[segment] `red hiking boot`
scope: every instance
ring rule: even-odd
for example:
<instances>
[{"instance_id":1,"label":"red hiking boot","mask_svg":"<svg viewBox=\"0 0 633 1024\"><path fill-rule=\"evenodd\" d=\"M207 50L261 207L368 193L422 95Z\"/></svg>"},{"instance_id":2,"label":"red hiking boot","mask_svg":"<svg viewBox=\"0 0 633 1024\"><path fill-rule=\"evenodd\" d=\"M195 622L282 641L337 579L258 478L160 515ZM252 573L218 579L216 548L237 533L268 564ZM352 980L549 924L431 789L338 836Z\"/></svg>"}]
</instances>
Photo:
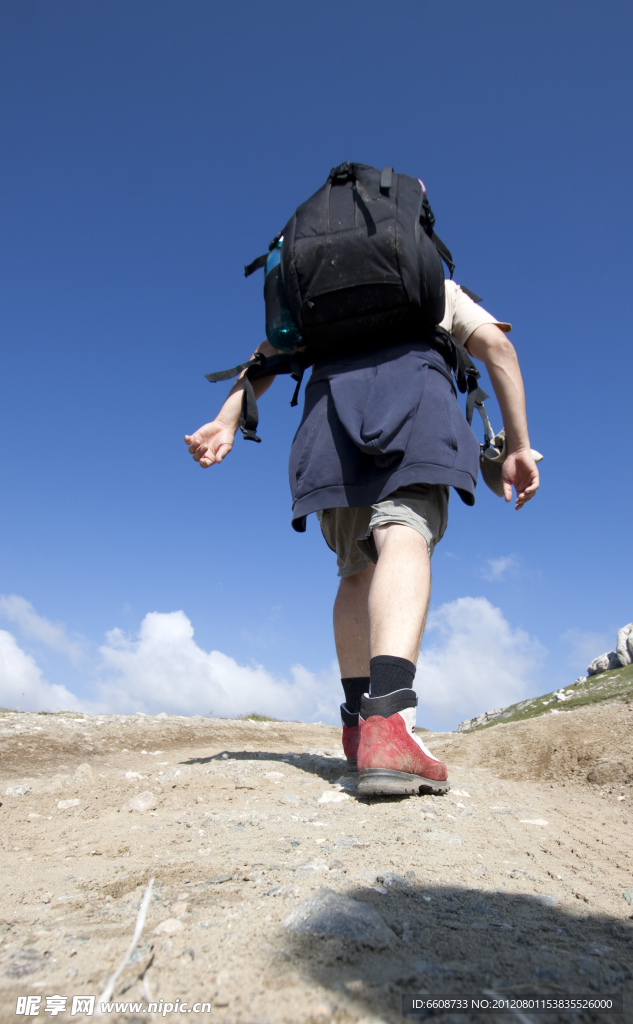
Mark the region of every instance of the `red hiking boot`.
<instances>
[{"instance_id":1,"label":"red hiking boot","mask_svg":"<svg viewBox=\"0 0 633 1024\"><path fill-rule=\"evenodd\" d=\"M348 769L355 771L357 770L357 754L360 736L359 719L359 713L354 714L348 711L346 704L344 704L340 707L343 730L343 746L344 752L347 762Z\"/></svg>"},{"instance_id":2,"label":"red hiking boot","mask_svg":"<svg viewBox=\"0 0 633 1024\"><path fill-rule=\"evenodd\" d=\"M417 700L414 690L401 690L383 697L374 698L363 696L360 717L360 740L357 757L359 776L358 795L406 795L428 793L442 794L450 789L447 767L432 755L415 731L415 707Z\"/></svg>"}]
</instances>

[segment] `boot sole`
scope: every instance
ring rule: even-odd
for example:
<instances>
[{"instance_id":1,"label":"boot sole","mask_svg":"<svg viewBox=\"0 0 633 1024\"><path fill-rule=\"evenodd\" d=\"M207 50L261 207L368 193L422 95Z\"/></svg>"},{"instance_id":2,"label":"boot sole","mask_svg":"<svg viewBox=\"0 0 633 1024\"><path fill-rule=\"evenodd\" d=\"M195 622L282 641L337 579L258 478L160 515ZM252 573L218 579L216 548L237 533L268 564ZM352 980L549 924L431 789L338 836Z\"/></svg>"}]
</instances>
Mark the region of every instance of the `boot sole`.
<instances>
[{"instance_id":1,"label":"boot sole","mask_svg":"<svg viewBox=\"0 0 633 1024\"><path fill-rule=\"evenodd\" d=\"M450 782L432 780L421 776L388 769L362 769L359 775L358 796L385 795L419 795L427 793L438 794L444 794L450 790Z\"/></svg>"}]
</instances>

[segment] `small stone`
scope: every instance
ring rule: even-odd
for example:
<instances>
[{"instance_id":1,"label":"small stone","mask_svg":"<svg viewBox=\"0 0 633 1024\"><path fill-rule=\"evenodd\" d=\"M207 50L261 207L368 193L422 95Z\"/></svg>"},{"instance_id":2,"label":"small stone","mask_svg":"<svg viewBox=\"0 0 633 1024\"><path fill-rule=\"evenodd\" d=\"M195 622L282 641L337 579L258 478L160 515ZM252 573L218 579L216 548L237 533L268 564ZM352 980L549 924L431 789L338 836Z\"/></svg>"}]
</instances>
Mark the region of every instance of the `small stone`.
<instances>
[{"instance_id":1,"label":"small stone","mask_svg":"<svg viewBox=\"0 0 633 1024\"><path fill-rule=\"evenodd\" d=\"M541 894L535 897L536 902L537 902L544 906L554 906L557 902L556 898L548 894Z\"/></svg>"},{"instance_id":2,"label":"small stone","mask_svg":"<svg viewBox=\"0 0 633 1024\"><path fill-rule=\"evenodd\" d=\"M412 884L411 880L405 878L394 872L387 871L376 875L377 882L387 887L404 887L411 888Z\"/></svg>"},{"instance_id":3,"label":"small stone","mask_svg":"<svg viewBox=\"0 0 633 1024\"><path fill-rule=\"evenodd\" d=\"M358 784L357 780L348 776L341 776L336 781L335 785L345 791L351 793L357 793Z\"/></svg>"},{"instance_id":4,"label":"small stone","mask_svg":"<svg viewBox=\"0 0 633 1024\"><path fill-rule=\"evenodd\" d=\"M276 779L281 779L285 777L283 773L275 771L270 771L265 773L265 778Z\"/></svg>"},{"instance_id":5,"label":"small stone","mask_svg":"<svg viewBox=\"0 0 633 1024\"><path fill-rule=\"evenodd\" d=\"M368 905L331 890L320 890L303 901L285 918L284 923L287 928L298 933L331 936L335 936L354 941L360 945L375 949L385 948L391 945L395 937L378 912Z\"/></svg>"},{"instance_id":6,"label":"small stone","mask_svg":"<svg viewBox=\"0 0 633 1024\"><path fill-rule=\"evenodd\" d=\"M86 763L83 763L76 768L73 778L75 782L82 783L90 783L94 781L94 774L90 765Z\"/></svg>"},{"instance_id":7,"label":"small stone","mask_svg":"<svg viewBox=\"0 0 633 1024\"><path fill-rule=\"evenodd\" d=\"M633 906L633 888L630 888L623 892L623 897L627 904Z\"/></svg>"},{"instance_id":8,"label":"small stone","mask_svg":"<svg viewBox=\"0 0 633 1024\"><path fill-rule=\"evenodd\" d=\"M183 914L187 911L189 904L185 901L177 901L172 905L171 910L172 913L176 918Z\"/></svg>"},{"instance_id":9,"label":"small stone","mask_svg":"<svg viewBox=\"0 0 633 1024\"><path fill-rule=\"evenodd\" d=\"M80 802L78 798L74 798L72 799L60 800L57 805L58 809L63 810L78 806Z\"/></svg>"},{"instance_id":10,"label":"small stone","mask_svg":"<svg viewBox=\"0 0 633 1024\"><path fill-rule=\"evenodd\" d=\"M146 791L134 797L122 806L121 811L135 811L142 813L157 806L157 802L153 793Z\"/></svg>"},{"instance_id":11,"label":"small stone","mask_svg":"<svg viewBox=\"0 0 633 1024\"><path fill-rule=\"evenodd\" d=\"M8 786L5 791L5 796L21 796L25 795L31 791L31 787L26 784L21 785L13 786Z\"/></svg>"},{"instance_id":12,"label":"small stone","mask_svg":"<svg viewBox=\"0 0 633 1024\"><path fill-rule=\"evenodd\" d=\"M355 837L342 837L332 842L332 848L342 849L349 847L365 847L369 846L369 843L365 842L359 838Z\"/></svg>"},{"instance_id":13,"label":"small stone","mask_svg":"<svg viewBox=\"0 0 633 1024\"><path fill-rule=\"evenodd\" d=\"M520 819L520 823L526 823L541 826L546 826L549 824L546 820L539 818L534 819Z\"/></svg>"},{"instance_id":14,"label":"small stone","mask_svg":"<svg viewBox=\"0 0 633 1024\"><path fill-rule=\"evenodd\" d=\"M168 918L160 923L154 930L154 934L159 935L174 935L184 930L185 926L182 922L174 918Z\"/></svg>"},{"instance_id":15,"label":"small stone","mask_svg":"<svg viewBox=\"0 0 633 1024\"><path fill-rule=\"evenodd\" d=\"M290 793L280 796L279 803L283 804L298 805L300 802L300 797L295 794Z\"/></svg>"},{"instance_id":16,"label":"small stone","mask_svg":"<svg viewBox=\"0 0 633 1024\"><path fill-rule=\"evenodd\" d=\"M340 791L325 791L318 799L318 804L333 803L338 803L351 799L348 793Z\"/></svg>"},{"instance_id":17,"label":"small stone","mask_svg":"<svg viewBox=\"0 0 633 1024\"><path fill-rule=\"evenodd\" d=\"M451 832L439 829L434 829L426 833L422 833L424 838L431 841L441 841L460 844L462 843L462 839L457 835Z\"/></svg>"},{"instance_id":18,"label":"small stone","mask_svg":"<svg viewBox=\"0 0 633 1024\"><path fill-rule=\"evenodd\" d=\"M20 978L34 973L40 970L45 966L46 962L43 955L37 950L33 948L19 949L11 955L8 964L5 968L5 973L12 978Z\"/></svg>"},{"instance_id":19,"label":"small stone","mask_svg":"<svg viewBox=\"0 0 633 1024\"><path fill-rule=\"evenodd\" d=\"M125 774L125 778L128 779L140 779L144 777L140 774L141 773L131 771L126 771Z\"/></svg>"},{"instance_id":20,"label":"small stone","mask_svg":"<svg viewBox=\"0 0 633 1024\"><path fill-rule=\"evenodd\" d=\"M312 861L314 862L307 863L298 867L297 870L301 871L322 872L327 872L329 869L325 863L321 861Z\"/></svg>"}]
</instances>

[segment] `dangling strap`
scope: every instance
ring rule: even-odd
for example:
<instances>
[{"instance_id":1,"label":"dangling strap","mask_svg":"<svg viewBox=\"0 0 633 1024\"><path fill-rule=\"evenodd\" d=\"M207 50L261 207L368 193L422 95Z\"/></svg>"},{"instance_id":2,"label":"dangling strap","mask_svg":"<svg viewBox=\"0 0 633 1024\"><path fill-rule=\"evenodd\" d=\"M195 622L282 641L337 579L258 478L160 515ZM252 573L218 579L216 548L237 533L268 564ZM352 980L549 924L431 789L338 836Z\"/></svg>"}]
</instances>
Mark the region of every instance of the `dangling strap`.
<instances>
[{"instance_id":1,"label":"dangling strap","mask_svg":"<svg viewBox=\"0 0 633 1024\"><path fill-rule=\"evenodd\" d=\"M262 439L257 435L258 417L258 413L257 404L252 384L247 372L243 378L244 385L242 403L239 426L245 440L250 440L260 443Z\"/></svg>"},{"instance_id":2,"label":"dangling strap","mask_svg":"<svg viewBox=\"0 0 633 1024\"><path fill-rule=\"evenodd\" d=\"M205 374L207 380L213 383L228 380L236 376L244 370L259 363L263 357L258 354L248 361L230 369L213 373Z\"/></svg>"},{"instance_id":3,"label":"dangling strap","mask_svg":"<svg viewBox=\"0 0 633 1024\"><path fill-rule=\"evenodd\" d=\"M261 255L249 264L244 267L244 276L247 277L249 276L259 269L265 267L269 254L267 253Z\"/></svg>"},{"instance_id":4,"label":"dangling strap","mask_svg":"<svg viewBox=\"0 0 633 1024\"><path fill-rule=\"evenodd\" d=\"M297 406L300 387L305 369L315 361L313 357L304 352L297 352L288 354L283 353L267 357L257 352L252 359L228 370L206 374L206 379L213 383L227 380L238 375L245 370L243 378L244 386L239 426L245 439L260 442L261 438L257 435L258 417L257 403L251 381L271 376L289 374L297 382L290 405Z\"/></svg>"}]
</instances>

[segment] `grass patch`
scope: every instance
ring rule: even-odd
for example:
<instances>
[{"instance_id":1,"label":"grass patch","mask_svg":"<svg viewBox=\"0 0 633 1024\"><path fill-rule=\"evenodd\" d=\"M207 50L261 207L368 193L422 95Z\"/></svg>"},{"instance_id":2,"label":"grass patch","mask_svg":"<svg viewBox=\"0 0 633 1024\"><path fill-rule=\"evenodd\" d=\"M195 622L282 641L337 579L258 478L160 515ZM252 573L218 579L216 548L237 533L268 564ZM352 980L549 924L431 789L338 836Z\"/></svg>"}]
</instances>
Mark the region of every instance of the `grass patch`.
<instances>
[{"instance_id":1,"label":"grass patch","mask_svg":"<svg viewBox=\"0 0 633 1024\"><path fill-rule=\"evenodd\" d=\"M529 720L549 713L553 710L566 711L592 704L615 700L630 701L633 697L633 665L610 670L588 678L585 682L561 688L566 699L560 700L556 697L557 691L519 702L504 709L486 722L464 731L469 732L492 726L501 722L515 722Z\"/></svg>"},{"instance_id":2,"label":"grass patch","mask_svg":"<svg viewBox=\"0 0 633 1024\"><path fill-rule=\"evenodd\" d=\"M278 719L255 712L254 713L246 714L238 716L238 720L248 720L256 722L279 722L283 720Z\"/></svg>"}]
</instances>

